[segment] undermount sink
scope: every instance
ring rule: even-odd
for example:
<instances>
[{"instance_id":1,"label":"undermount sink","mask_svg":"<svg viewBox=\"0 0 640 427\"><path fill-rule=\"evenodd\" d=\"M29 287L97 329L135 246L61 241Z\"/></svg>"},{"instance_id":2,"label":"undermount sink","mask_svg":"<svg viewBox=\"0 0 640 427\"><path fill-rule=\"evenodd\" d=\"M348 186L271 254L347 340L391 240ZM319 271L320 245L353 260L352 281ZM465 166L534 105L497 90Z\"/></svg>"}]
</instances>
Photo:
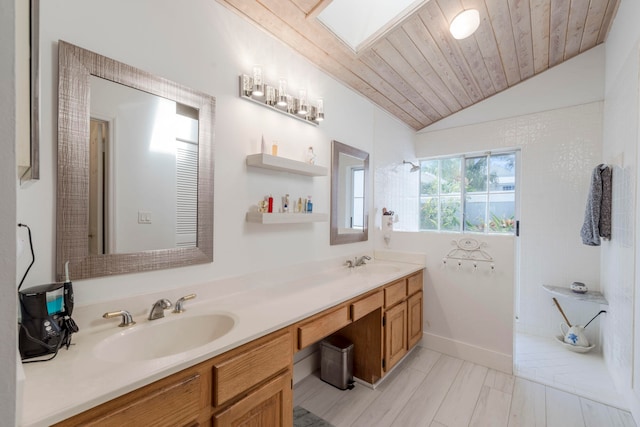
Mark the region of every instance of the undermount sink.
<instances>
[{"instance_id":1,"label":"undermount sink","mask_svg":"<svg viewBox=\"0 0 640 427\"><path fill-rule=\"evenodd\" d=\"M222 337L232 330L236 322L232 315L216 313L212 314L160 319L144 324L140 324L124 330L101 341L94 348L94 355L103 360L116 362L149 360L169 356L187 351L207 344Z\"/></svg>"},{"instance_id":2,"label":"undermount sink","mask_svg":"<svg viewBox=\"0 0 640 427\"><path fill-rule=\"evenodd\" d=\"M377 264L373 263L371 264L365 264L364 266L358 267L359 271L372 274L386 274L398 272L400 271L399 267L393 265L383 264Z\"/></svg>"}]
</instances>

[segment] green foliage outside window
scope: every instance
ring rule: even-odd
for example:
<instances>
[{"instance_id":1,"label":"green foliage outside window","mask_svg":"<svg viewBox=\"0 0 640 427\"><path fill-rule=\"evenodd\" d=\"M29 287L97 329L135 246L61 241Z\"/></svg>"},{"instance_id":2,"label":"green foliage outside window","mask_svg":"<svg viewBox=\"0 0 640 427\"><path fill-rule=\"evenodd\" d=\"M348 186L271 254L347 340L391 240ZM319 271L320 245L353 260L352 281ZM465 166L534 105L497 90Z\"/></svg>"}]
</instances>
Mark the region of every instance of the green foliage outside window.
<instances>
[{"instance_id":1,"label":"green foliage outside window","mask_svg":"<svg viewBox=\"0 0 640 427\"><path fill-rule=\"evenodd\" d=\"M513 233L515 229L515 152L469 157L459 157L421 161L420 198L420 230L458 231L481 232L504 233Z\"/></svg>"}]
</instances>

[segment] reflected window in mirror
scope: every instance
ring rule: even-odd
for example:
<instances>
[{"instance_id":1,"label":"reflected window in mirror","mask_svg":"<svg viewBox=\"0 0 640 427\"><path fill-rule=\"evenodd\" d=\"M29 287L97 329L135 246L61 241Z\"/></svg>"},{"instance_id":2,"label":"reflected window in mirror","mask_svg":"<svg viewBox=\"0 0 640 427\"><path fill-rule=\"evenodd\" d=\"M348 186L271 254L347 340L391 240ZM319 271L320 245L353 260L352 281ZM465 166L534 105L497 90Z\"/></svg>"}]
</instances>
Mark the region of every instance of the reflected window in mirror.
<instances>
[{"instance_id":1,"label":"reflected window in mirror","mask_svg":"<svg viewBox=\"0 0 640 427\"><path fill-rule=\"evenodd\" d=\"M362 230L364 226L364 168L359 166L351 168L351 221L350 228Z\"/></svg>"},{"instance_id":2,"label":"reflected window in mirror","mask_svg":"<svg viewBox=\"0 0 640 427\"><path fill-rule=\"evenodd\" d=\"M368 240L368 214L367 209L368 193L367 182L369 159L368 153L337 141L332 141L332 174L330 244L335 245Z\"/></svg>"}]
</instances>

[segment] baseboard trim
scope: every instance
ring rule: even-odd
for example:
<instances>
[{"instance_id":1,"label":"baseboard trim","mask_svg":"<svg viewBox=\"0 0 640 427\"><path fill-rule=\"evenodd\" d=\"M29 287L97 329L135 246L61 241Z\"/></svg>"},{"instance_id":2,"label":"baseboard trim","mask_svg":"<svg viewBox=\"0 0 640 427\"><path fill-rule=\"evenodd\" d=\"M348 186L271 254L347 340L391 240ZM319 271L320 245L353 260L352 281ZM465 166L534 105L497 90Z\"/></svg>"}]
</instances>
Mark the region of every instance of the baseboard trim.
<instances>
[{"instance_id":1,"label":"baseboard trim","mask_svg":"<svg viewBox=\"0 0 640 427\"><path fill-rule=\"evenodd\" d=\"M423 338L420 345L426 348L484 366L509 374L513 374L513 359L512 355L497 352L470 344L443 337L429 333L424 333Z\"/></svg>"},{"instance_id":2,"label":"baseboard trim","mask_svg":"<svg viewBox=\"0 0 640 427\"><path fill-rule=\"evenodd\" d=\"M294 385L308 376L320 368L320 350L314 351L305 357L298 361L294 363L293 370L293 377Z\"/></svg>"}]
</instances>

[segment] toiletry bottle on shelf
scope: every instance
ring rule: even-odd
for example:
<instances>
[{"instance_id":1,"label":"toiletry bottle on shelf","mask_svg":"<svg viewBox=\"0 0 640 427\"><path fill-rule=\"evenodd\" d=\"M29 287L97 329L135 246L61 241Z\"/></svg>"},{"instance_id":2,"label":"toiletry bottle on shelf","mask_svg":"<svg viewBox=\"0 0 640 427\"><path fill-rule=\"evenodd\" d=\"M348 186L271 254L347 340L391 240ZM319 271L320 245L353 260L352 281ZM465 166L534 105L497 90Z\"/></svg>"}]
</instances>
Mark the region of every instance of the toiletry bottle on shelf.
<instances>
[{"instance_id":1,"label":"toiletry bottle on shelf","mask_svg":"<svg viewBox=\"0 0 640 427\"><path fill-rule=\"evenodd\" d=\"M289 211L289 194L285 194L287 195L283 198L283 211L284 213L288 213Z\"/></svg>"},{"instance_id":2,"label":"toiletry bottle on shelf","mask_svg":"<svg viewBox=\"0 0 640 427\"><path fill-rule=\"evenodd\" d=\"M315 164L316 156L313 150L313 147L310 146L308 149L306 159L307 163L313 165Z\"/></svg>"},{"instance_id":3,"label":"toiletry bottle on shelf","mask_svg":"<svg viewBox=\"0 0 640 427\"><path fill-rule=\"evenodd\" d=\"M312 213L312 211L313 205L311 200L311 196L308 196L307 205L307 213Z\"/></svg>"},{"instance_id":4,"label":"toiletry bottle on shelf","mask_svg":"<svg viewBox=\"0 0 640 427\"><path fill-rule=\"evenodd\" d=\"M301 196L298 200L297 207L297 212L301 213L302 212L303 212L302 200Z\"/></svg>"},{"instance_id":5,"label":"toiletry bottle on shelf","mask_svg":"<svg viewBox=\"0 0 640 427\"><path fill-rule=\"evenodd\" d=\"M277 156L278 154L278 145L277 141L274 141L272 146L272 150L271 154L274 156Z\"/></svg>"},{"instance_id":6,"label":"toiletry bottle on shelf","mask_svg":"<svg viewBox=\"0 0 640 427\"><path fill-rule=\"evenodd\" d=\"M267 212L269 213L273 213L273 199L272 195L269 195L268 198L268 208Z\"/></svg>"},{"instance_id":7,"label":"toiletry bottle on shelf","mask_svg":"<svg viewBox=\"0 0 640 427\"><path fill-rule=\"evenodd\" d=\"M261 141L261 153L263 154L267 154L266 144L264 138L263 134L262 136Z\"/></svg>"}]
</instances>

